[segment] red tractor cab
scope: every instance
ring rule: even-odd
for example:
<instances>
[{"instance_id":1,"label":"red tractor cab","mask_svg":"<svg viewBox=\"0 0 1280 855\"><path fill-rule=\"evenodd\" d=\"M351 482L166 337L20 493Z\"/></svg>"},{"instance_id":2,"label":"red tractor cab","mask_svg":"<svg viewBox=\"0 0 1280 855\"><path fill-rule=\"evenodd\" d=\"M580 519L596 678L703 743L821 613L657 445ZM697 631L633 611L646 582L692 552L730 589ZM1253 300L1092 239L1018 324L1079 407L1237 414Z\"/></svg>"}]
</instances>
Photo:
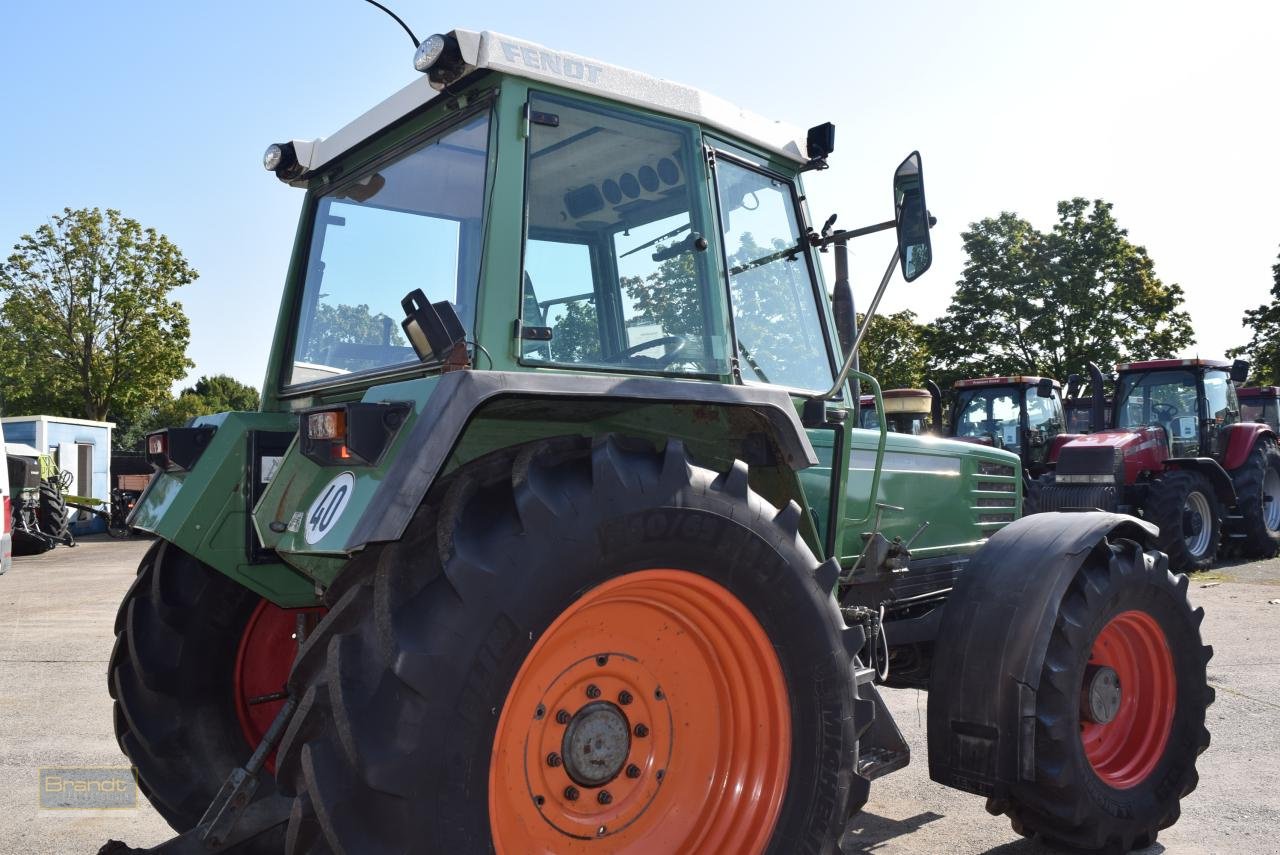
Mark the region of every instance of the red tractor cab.
<instances>
[{"instance_id":1,"label":"red tractor cab","mask_svg":"<svg viewBox=\"0 0 1280 855\"><path fill-rule=\"evenodd\" d=\"M1066 420L1059 381L1037 376L1005 376L959 380L954 385L954 395L947 435L954 439L1002 448L1017 454L1022 460L1024 472L1033 478L1045 473L1049 460L1049 451L1055 439L1066 432Z\"/></svg>"},{"instance_id":2,"label":"red tractor cab","mask_svg":"<svg viewBox=\"0 0 1280 855\"><path fill-rule=\"evenodd\" d=\"M1268 425L1272 430L1280 434L1280 386L1266 386L1264 387L1244 387L1237 390L1241 413L1241 420L1245 422L1256 422Z\"/></svg>"},{"instance_id":3,"label":"red tractor cab","mask_svg":"<svg viewBox=\"0 0 1280 855\"><path fill-rule=\"evenodd\" d=\"M1083 379L1078 373L1069 375L1063 401L1067 434L1085 434L1104 429L1109 422L1111 401L1107 396L1105 387L1106 379L1094 363L1088 362L1088 369L1090 376L1088 390ZM1095 411L1095 402L1100 399L1103 406Z\"/></svg>"},{"instance_id":4,"label":"red tractor cab","mask_svg":"<svg viewBox=\"0 0 1280 855\"><path fill-rule=\"evenodd\" d=\"M882 392L888 431L914 435L935 433L941 421L941 404L936 385L930 384L934 389L923 389L907 388L886 390ZM860 401L860 426L867 429L878 430L879 426L876 414L874 395L862 395Z\"/></svg>"},{"instance_id":5,"label":"red tractor cab","mask_svg":"<svg viewBox=\"0 0 1280 855\"><path fill-rule=\"evenodd\" d=\"M1242 421L1235 383L1244 382L1248 363L1203 359L1164 359L1119 364L1108 429L1056 442L1051 453L1052 468L1032 485L1030 503L1038 511L1096 509L1135 514L1160 526L1160 549L1168 554L1174 570L1204 569L1212 564L1224 539L1251 555L1271 556L1280 548L1280 458L1275 429L1264 423Z\"/></svg>"}]
</instances>

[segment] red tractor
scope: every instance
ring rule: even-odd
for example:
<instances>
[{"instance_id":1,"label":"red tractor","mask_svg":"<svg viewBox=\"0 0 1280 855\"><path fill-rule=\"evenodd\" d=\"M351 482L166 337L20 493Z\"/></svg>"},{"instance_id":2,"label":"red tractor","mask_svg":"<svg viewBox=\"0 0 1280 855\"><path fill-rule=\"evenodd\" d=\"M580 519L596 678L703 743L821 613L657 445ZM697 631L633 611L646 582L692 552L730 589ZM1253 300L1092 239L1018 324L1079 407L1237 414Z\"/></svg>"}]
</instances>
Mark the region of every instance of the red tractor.
<instances>
[{"instance_id":1,"label":"red tractor","mask_svg":"<svg viewBox=\"0 0 1280 855\"><path fill-rule=\"evenodd\" d=\"M1244 387L1237 390L1240 405L1242 422L1259 422L1267 425L1280 435L1280 386L1265 386L1263 387Z\"/></svg>"},{"instance_id":2,"label":"red tractor","mask_svg":"<svg viewBox=\"0 0 1280 855\"><path fill-rule=\"evenodd\" d=\"M1266 558L1280 550L1280 451L1274 426L1242 420L1235 384L1246 378L1249 363L1202 359L1161 359L1119 364L1109 428L1084 436L1059 437L1050 445L1048 460L1051 469L1033 484L1031 502L1038 511L1101 509L1138 515L1160 527L1159 548L1168 554L1173 570L1196 570L1210 567L1224 538L1247 554Z\"/></svg>"},{"instance_id":3,"label":"red tractor","mask_svg":"<svg viewBox=\"0 0 1280 855\"><path fill-rule=\"evenodd\" d=\"M1066 423L1059 382L1053 379L1035 376L1004 376L959 380L954 385L954 397L946 435L954 439L1002 448L1018 455L1022 460L1024 473L1032 479L1047 472L1049 447L1065 433Z\"/></svg>"}]
</instances>

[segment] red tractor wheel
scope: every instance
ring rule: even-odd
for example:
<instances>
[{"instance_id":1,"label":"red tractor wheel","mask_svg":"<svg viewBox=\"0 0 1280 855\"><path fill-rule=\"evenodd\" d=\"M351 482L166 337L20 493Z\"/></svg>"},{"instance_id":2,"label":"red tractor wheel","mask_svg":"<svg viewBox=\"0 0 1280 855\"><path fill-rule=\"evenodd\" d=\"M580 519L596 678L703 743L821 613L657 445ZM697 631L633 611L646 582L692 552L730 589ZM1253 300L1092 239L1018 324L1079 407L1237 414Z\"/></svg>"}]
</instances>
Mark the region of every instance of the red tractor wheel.
<instances>
[{"instance_id":1,"label":"red tractor wheel","mask_svg":"<svg viewBox=\"0 0 1280 855\"><path fill-rule=\"evenodd\" d=\"M777 509L749 489L744 463L721 476L693 465L674 440L662 454L573 438L536 443L463 466L420 510L404 541L371 556L321 624L290 679L302 700L279 750L279 779L296 797L289 827L288 852L429 853L833 852L855 803L858 727L868 725L850 671L864 635L846 629L831 591L818 583L817 562L798 534L799 506Z\"/></svg>"},{"instance_id":2,"label":"red tractor wheel","mask_svg":"<svg viewBox=\"0 0 1280 855\"><path fill-rule=\"evenodd\" d=\"M1256 443L1245 464L1232 473L1237 494L1239 511L1242 518L1240 525L1244 538L1243 546L1247 554L1253 557L1270 557L1280 552L1280 449L1273 440L1263 439Z\"/></svg>"},{"instance_id":3,"label":"red tractor wheel","mask_svg":"<svg viewBox=\"0 0 1280 855\"><path fill-rule=\"evenodd\" d=\"M1213 649L1202 645L1199 631L1204 609L1192 609L1187 600L1188 577L1169 574L1165 557L1157 552L1144 553L1133 541L1120 540L1097 547L1064 593L1055 621L1035 697L1034 772L1012 786L1009 799L988 804L993 812L1008 814L1016 831L1078 849L1121 853L1153 844L1159 831L1178 820L1181 800L1197 785L1196 757L1209 746L1205 712L1214 697L1205 670Z\"/></svg>"},{"instance_id":4,"label":"red tractor wheel","mask_svg":"<svg viewBox=\"0 0 1280 855\"><path fill-rule=\"evenodd\" d=\"M1177 470L1167 472L1150 484L1143 510L1143 517L1161 529L1156 547L1167 555L1171 568L1180 573L1208 569L1215 561L1222 537L1223 507L1207 478L1198 472Z\"/></svg>"}]
</instances>

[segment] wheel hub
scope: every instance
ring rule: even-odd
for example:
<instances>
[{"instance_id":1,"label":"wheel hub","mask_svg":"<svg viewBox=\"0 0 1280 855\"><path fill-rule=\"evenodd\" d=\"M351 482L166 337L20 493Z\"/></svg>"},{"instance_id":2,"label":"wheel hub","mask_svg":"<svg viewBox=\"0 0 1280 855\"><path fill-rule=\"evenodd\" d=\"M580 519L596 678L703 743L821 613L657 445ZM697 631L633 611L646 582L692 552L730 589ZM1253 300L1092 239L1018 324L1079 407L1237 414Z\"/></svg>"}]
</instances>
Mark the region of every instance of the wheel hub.
<instances>
[{"instance_id":1,"label":"wheel hub","mask_svg":"<svg viewBox=\"0 0 1280 855\"><path fill-rule=\"evenodd\" d=\"M628 758L631 746L630 722L620 708L609 702L593 702L581 708L570 720L562 741L562 754L565 770L574 783L587 787L597 787L606 784L620 774Z\"/></svg>"},{"instance_id":2,"label":"wheel hub","mask_svg":"<svg viewBox=\"0 0 1280 855\"><path fill-rule=\"evenodd\" d=\"M1118 675L1115 670L1108 666L1091 666L1087 670L1085 679L1086 695L1085 714L1088 720L1098 724L1107 724L1114 720L1120 708L1122 700L1122 689Z\"/></svg>"}]
</instances>

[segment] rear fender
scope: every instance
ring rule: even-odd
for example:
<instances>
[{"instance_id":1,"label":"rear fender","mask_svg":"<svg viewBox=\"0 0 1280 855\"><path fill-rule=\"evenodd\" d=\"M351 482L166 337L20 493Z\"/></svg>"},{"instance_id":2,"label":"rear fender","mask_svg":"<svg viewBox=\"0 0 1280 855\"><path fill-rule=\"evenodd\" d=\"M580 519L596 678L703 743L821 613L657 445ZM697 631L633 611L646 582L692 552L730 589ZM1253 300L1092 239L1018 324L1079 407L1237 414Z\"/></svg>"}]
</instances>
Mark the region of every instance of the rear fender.
<instances>
[{"instance_id":1,"label":"rear fender","mask_svg":"<svg viewBox=\"0 0 1280 855\"><path fill-rule=\"evenodd\" d=\"M1268 424L1254 422L1247 422L1232 425L1225 429L1226 437L1226 452L1223 458L1222 468L1228 471L1235 470L1244 464L1257 442L1268 437L1275 442L1277 436Z\"/></svg>"},{"instance_id":2,"label":"rear fender","mask_svg":"<svg viewBox=\"0 0 1280 855\"><path fill-rule=\"evenodd\" d=\"M1169 458L1164 461L1164 465L1168 469L1191 471L1199 472L1208 479L1212 488L1219 499L1225 506L1232 507L1237 503L1234 484L1229 474L1216 459L1204 457L1195 458Z\"/></svg>"},{"instance_id":3,"label":"rear fender","mask_svg":"<svg viewBox=\"0 0 1280 855\"><path fill-rule=\"evenodd\" d=\"M1034 774L1036 692L1060 600L1091 551L1109 537L1129 538L1149 547L1158 533L1156 526L1127 515L1099 512L1067 513L1049 512L1022 518L999 531L971 559L947 602L939 632L928 701L928 742L930 777L938 783L988 797L1005 798L1011 785Z\"/></svg>"}]
</instances>

